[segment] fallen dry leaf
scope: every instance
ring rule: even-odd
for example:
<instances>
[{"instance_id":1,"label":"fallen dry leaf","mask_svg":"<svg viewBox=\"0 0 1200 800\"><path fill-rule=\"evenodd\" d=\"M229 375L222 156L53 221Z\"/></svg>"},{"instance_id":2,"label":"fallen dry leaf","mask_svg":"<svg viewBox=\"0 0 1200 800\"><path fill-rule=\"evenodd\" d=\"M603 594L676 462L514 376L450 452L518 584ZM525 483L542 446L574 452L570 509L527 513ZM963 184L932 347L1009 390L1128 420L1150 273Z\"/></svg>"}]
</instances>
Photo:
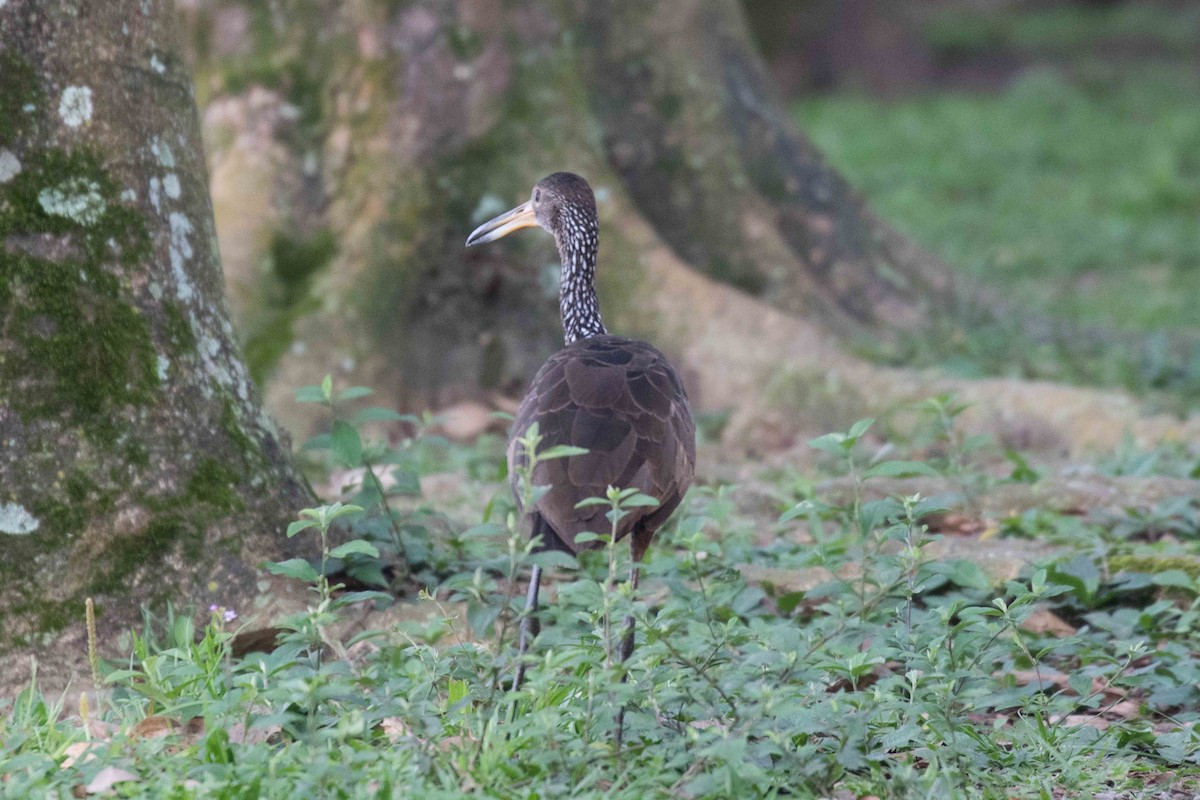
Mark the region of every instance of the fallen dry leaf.
<instances>
[{"instance_id":1,"label":"fallen dry leaf","mask_svg":"<svg viewBox=\"0 0 1200 800\"><path fill-rule=\"evenodd\" d=\"M445 737L438 742L439 749L444 752L449 752L456 748L466 745L472 745L478 741L473 737L455 735L451 736Z\"/></svg>"},{"instance_id":2,"label":"fallen dry leaf","mask_svg":"<svg viewBox=\"0 0 1200 800\"><path fill-rule=\"evenodd\" d=\"M95 758L94 754L90 752L93 748L98 748L101 743L94 741L82 741L73 743L67 747L65 751L66 757L60 766L61 768L65 769L70 767L77 763L85 762Z\"/></svg>"},{"instance_id":3,"label":"fallen dry leaf","mask_svg":"<svg viewBox=\"0 0 1200 800\"><path fill-rule=\"evenodd\" d=\"M401 718L395 717L388 717L381 720L380 727L383 732L393 744L397 743L403 739L412 736L411 728Z\"/></svg>"},{"instance_id":4,"label":"fallen dry leaf","mask_svg":"<svg viewBox=\"0 0 1200 800\"><path fill-rule=\"evenodd\" d=\"M182 727L175 719L156 715L147 717L136 724L131 731L131 737L147 739L165 737L175 732Z\"/></svg>"},{"instance_id":5,"label":"fallen dry leaf","mask_svg":"<svg viewBox=\"0 0 1200 800\"><path fill-rule=\"evenodd\" d=\"M1045 607L1037 607L1021 626L1025 630L1031 633L1051 635L1057 637L1068 637L1076 634L1078 630Z\"/></svg>"},{"instance_id":6,"label":"fallen dry leaf","mask_svg":"<svg viewBox=\"0 0 1200 800\"><path fill-rule=\"evenodd\" d=\"M1052 718L1051 721L1055 723L1060 723L1066 727L1090 727L1100 730L1105 730L1111 725L1110 721L1101 716L1093 714L1069 714L1059 720Z\"/></svg>"},{"instance_id":7,"label":"fallen dry leaf","mask_svg":"<svg viewBox=\"0 0 1200 800\"><path fill-rule=\"evenodd\" d=\"M91 781L84 787L84 791L89 794L97 794L109 792L115 784L127 781L136 781L140 780L139 776L129 771L118 767L108 766L101 769Z\"/></svg>"},{"instance_id":8,"label":"fallen dry leaf","mask_svg":"<svg viewBox=\"0 0 1200 800\"><path fill-rule=\"evenodd\" d=\"M117 733L119 726L113 723L99 720L89 717L86 723L85 730L90 739L107 740Z\"/></svg>"},{"instance_id":9,"label":"fallen dry leaf","mask_svg":"<svg viewBox=\"0 0 1200 800\"><path fill-rule=\"evenodd\" d=\"M502 424L489 407L475 401L464 401L464 402L443 408L437 413L440 420L439 430L448 438L459 441L472 441L488 429L499 429Z\"/></svg>"},{"instance_id":10,"label":"fallen dry leaf","mask_svg":"<svg viewBox=\"0 0 1200 800\"><path fill-rule=\"evenodd\" d=\"M931 532L953 535L970 536L983 534L988 528L987 521L959 512L949 511L947 512L937 512L928 514L921 519Z\"/></svg>"},{"instance_id":11,"label":"fallen dry leaf","mask_svg":"<svg viewBox=\"0 0 1200 800\"><path fill-rule=\"evenodd\" d=\"M229 740L232 744L260 744L267 743L283 731L280 725L253 727L247 728L244 723L237 722L230 725L227 729Z\"/></svg>"},{"instance_id":12,"label":"fallen dry leaf","mask_svg":"<svg viewBox=\"0 0 1200 800\"><path fill-rule=\"evenodd\" d=\"M1120 717L1126 719L1132 719L1140 716L1140 703L1132 700L1124 699L1103 710L1105 714Z\"/></svg>"},{"instance_id":13,"label":"fallen dry leaf","mask_svg":"<svg viewBox=\"0 0 1200 800\"><path fill-rule=\"evenodd\" d=\"M346 651L346 660L354 667L360 669L366 665L375 654L379 653L381 649L379 645L369 640L362 640L351 645Z\"/></svg>"}]
</instances>

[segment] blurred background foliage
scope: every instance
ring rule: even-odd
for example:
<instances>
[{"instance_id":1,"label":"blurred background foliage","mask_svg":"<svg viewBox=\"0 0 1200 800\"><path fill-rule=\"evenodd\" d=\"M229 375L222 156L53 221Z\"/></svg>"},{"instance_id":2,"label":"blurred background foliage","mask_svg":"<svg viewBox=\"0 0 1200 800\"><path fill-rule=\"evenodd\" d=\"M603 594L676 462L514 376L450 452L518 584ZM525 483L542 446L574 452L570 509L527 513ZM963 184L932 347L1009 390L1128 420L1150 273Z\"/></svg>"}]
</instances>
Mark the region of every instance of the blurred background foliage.
<instances>
[{"instance_id":1,"label":"blurred background foliage","mask_svg":"<svg viewBox=\"0 0 1200 800\"><path fill-rule=\"evenodd\" d=\"M775 78L793 100L798 123L883 216L964 273L1001 286L1022 306L1081 322L1147 331L1198 331L1200 281L1200 5L1183 2L974 2L970 1L807 3L751 0L743 4Z\"/></svg>"},{"instance_id":2,"label":"blurred background foliage","mask_svg":"<svg viewBox=\"0 0 1200 800\"><path fill-rule=\"evenodd\" d=\"M1177 409L1192 407L1200 384L1200 311L1200 70L1200 7L1193 3L1029 0L935 0L895 3L854 0L844 3L747 0L742 4L775 80L792 103L798 125L886 220L961 273L992 289L1018 312L1040 317L1057 332L1033 338L1010 318L910 341L898 363L933 365L964 377L997 374L1111 385L1159 393L1159 401Z\"/></svg>"}]
</instances>

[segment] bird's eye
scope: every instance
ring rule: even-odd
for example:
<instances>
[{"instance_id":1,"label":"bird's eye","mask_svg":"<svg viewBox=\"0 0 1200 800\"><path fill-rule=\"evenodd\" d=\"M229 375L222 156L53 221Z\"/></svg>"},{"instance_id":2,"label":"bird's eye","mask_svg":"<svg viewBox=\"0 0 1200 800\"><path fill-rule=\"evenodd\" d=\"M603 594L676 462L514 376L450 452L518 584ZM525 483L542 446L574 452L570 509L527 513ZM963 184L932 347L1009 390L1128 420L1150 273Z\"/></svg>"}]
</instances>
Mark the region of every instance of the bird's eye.
<instances>
[{"instance_id":1,"label":"bird's eye","mask_svg":"<svg viewBox=\"0 0 1200 800\"><path fill-rule=\"evenodd\" d=\"M535 190L534 195L533 200L534 198L534 202L536 202L540 201L540 190L536 189Z\"/></svg>"}]
</instances>

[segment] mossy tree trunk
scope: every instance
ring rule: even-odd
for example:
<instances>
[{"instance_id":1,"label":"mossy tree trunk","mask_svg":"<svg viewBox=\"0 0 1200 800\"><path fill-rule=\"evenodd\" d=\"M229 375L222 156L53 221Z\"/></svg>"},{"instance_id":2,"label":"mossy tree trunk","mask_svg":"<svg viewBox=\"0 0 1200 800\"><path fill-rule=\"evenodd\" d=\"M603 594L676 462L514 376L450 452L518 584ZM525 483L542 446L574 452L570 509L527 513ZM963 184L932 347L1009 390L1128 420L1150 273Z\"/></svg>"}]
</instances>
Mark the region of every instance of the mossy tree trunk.
<instances>
[{"instance_id":1,"label":"mossy tree trunk","mask_svg":"<svg viewBox=\"0 0 1200 800\"><path fill-rule=\"evenodd\" d=\"M42 653L41 675L59 685L86 657L82 635L85 597L95 597L102 641L111 645L137 618L141 604L252 609L260 560L281 554L285 523L308 497L242 363L225 304L203 151L190 73L179 55L176 13L164 0L67 1L12 0L0 4L0 543L0 669L8 686L29 668L28 652Z\"/></svg>"},{"instance_id":2,"label":"mossy tree trunk","mask_svg":"<svg viewBox=\"0 0 1200 800\"><path fill-rule=\"evenodd\" d=\"M532 232L467 252L462 243L475 223L524 199L537 178L560 168L583 173L597 189L601 216L600 295L610 329L651 338L679 360L698 409L733 411L735 434L765 418L768 432L823 429L948 389L980 402L980 418L1002 417L1015 430L1053 428L1035 386L1003 392L995 384L956 382L877 368L848 353L847 341L882 348L945 317L959 293L950 270L878 219L794 126L772 92L736 0L685 0L664 4L609 0L411 2L303 0L266 4L235 0L197 0L185 13L210 152L215 211L234 314L270 406L299 435L320 424L290 403L291 389L328 370L417 408L493 393L519 396L536 366L561 342L555 298L556 259L550 239ZM1123 401L1121 413L1105 417L1103 441L1116 441L1137 407ZM1069 431L1044 437L1056 447L1097 441ZM1081 397L1087 418L1101 400Z\"/></svg>"}]
</instances>

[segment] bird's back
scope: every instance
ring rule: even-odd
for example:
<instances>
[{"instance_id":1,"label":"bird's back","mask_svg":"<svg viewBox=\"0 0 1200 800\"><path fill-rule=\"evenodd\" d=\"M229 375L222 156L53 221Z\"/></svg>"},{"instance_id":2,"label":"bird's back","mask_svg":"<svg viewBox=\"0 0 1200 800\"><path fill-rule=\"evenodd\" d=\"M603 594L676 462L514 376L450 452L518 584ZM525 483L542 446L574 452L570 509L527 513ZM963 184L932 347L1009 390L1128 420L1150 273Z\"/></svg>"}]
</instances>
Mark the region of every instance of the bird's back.
<instances>
[{"instance_id":1,"label":"bird's back","mask_svg":"<svg viewBox=\"0 0 1200 800\"><path fill-rule=\"evenodd\" d=\"M575 552L588 546L574 542L580 532L608 533L611 525L605 517L606 506L575 507L581 500L605 495L607 487L634 488L658 500L659 506L634 508L621 520L617 538L634 531L634 551L638 558L656 528L670 516L692 481L695 461L694 424L680 377L661 352L646 342L606 334L578 340L552 355L537 373L517 414L508 451L510 478L518 498L517 474L527 460L519 440L535 421L542 437L539 450L564 444L587 449L587 453L537 463L533 475L533 485L550 487L530 511L535 519L535 532L541 533L546 547Z\"/></svg>"}]
</instances>

